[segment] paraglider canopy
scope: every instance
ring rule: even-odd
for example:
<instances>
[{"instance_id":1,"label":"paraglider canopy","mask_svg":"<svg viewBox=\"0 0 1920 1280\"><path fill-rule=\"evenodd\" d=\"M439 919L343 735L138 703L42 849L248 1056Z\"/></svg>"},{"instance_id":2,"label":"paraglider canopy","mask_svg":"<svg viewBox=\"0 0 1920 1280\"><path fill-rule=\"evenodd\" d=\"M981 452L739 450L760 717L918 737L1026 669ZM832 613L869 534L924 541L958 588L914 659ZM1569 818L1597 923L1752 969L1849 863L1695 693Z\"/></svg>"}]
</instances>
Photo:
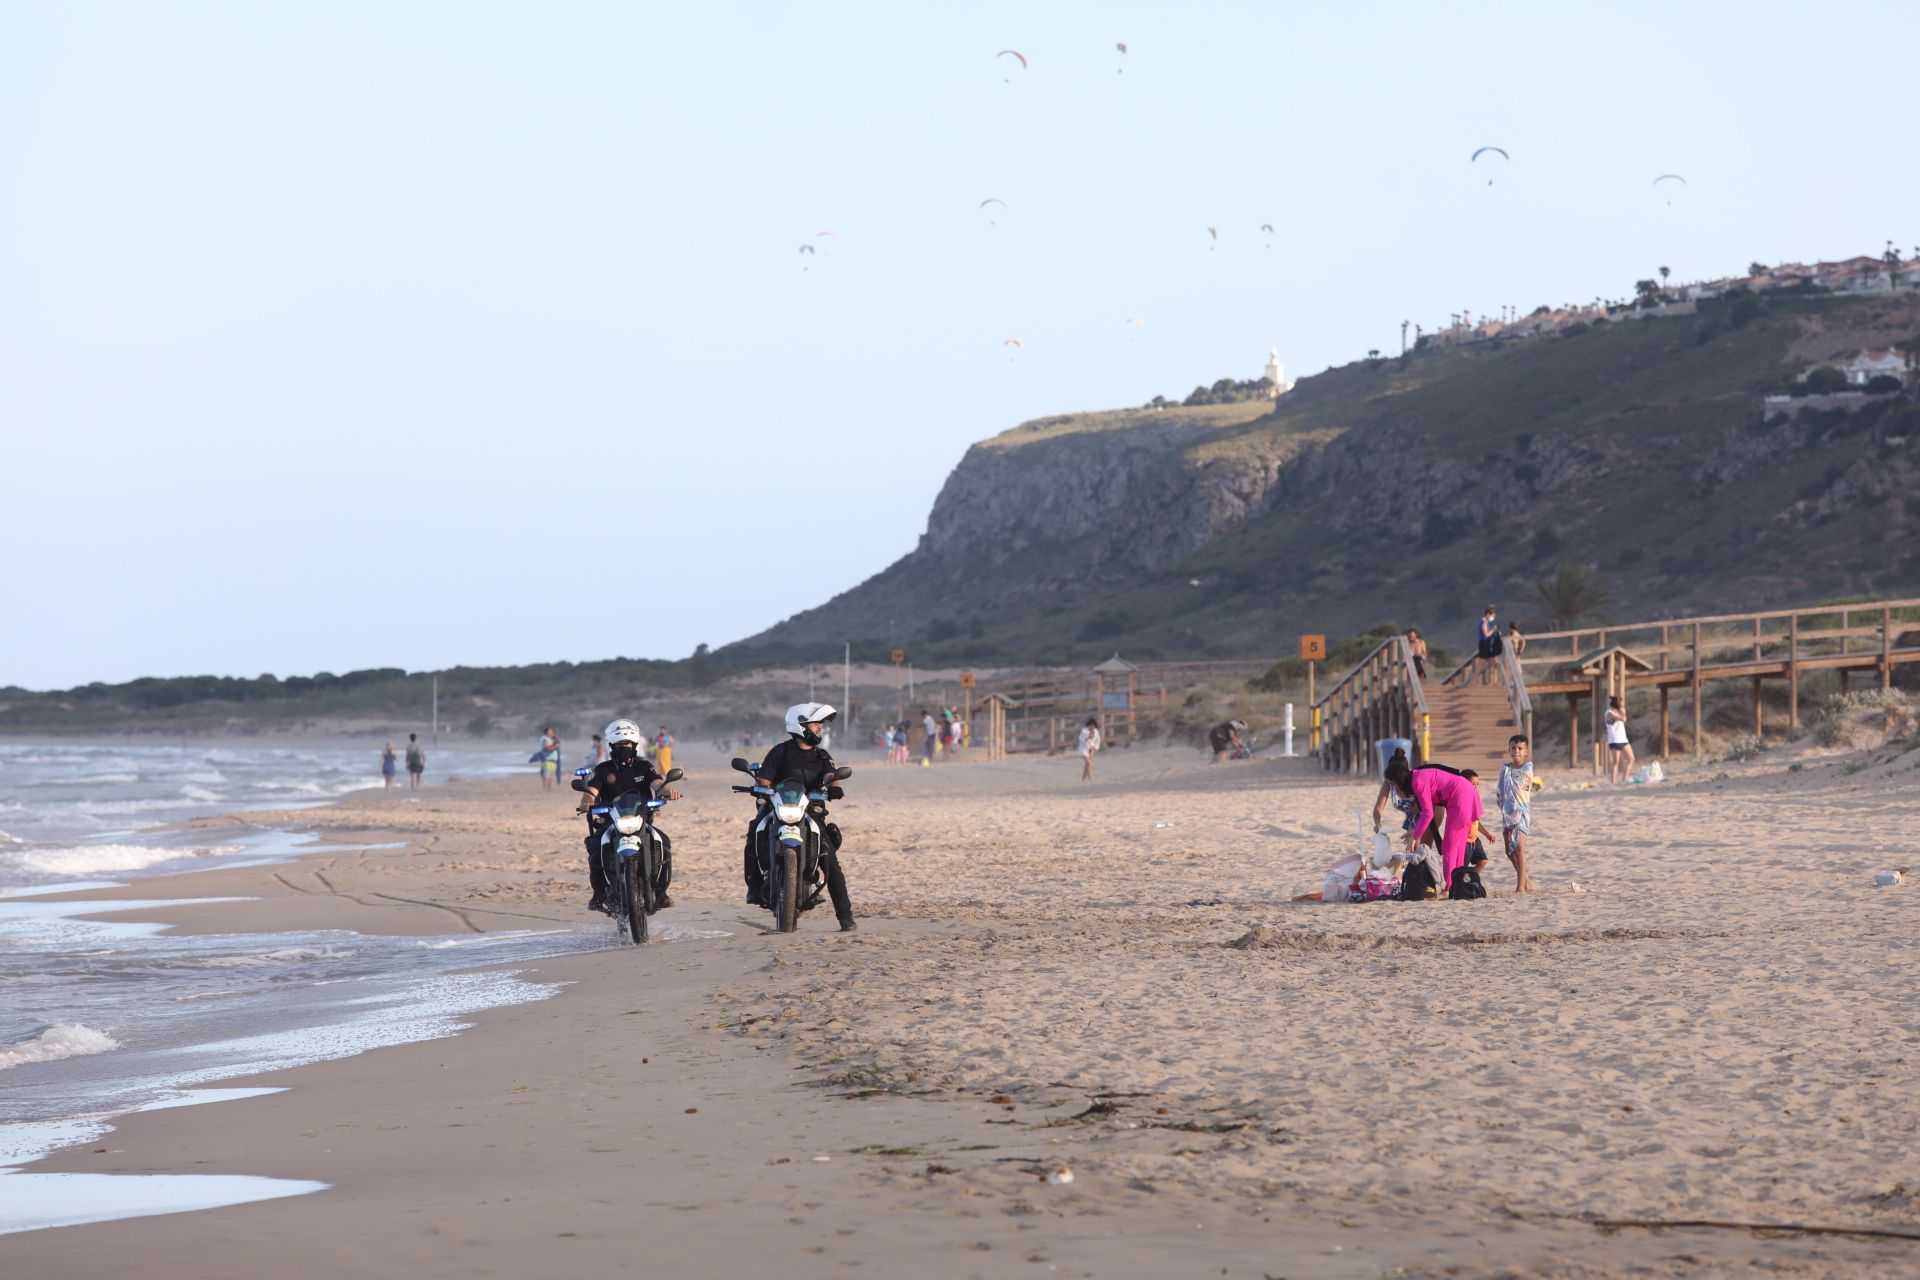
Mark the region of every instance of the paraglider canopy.
<instances>
[{"instance_id":1,"label":"paraglider canopy","mask_svg":"<svg viewBox=\"0 0 1920 1280\"><path fill-rule=\"evenodd\" d=\"M998 198L987 198L980 202L979 207L984 208L990 205L998 205L1002 208L1008 207L1005 201Z\"/></svg>"},{"instance_id":2,"label":"paraglider canopy","mask_svg":"<svg viewBox=\"0 0 1920 1280\"><path fill-rule=\"evenodd\" d=\"M1205 228L1211 239L1218 241L1218 232L1216 227L1212 226L1209 226Z\"/></svg>"},{"instance_id":3,"label":"paraglider canopy","mask_svg":"<svg viewBox=\"0 0 1920 1280\"><path fill-rule=\"evenodd\" d=\"M1013 49L1005 49L998 52L997 57L1012 56L1016 58L1024 69L1029 66L1027 58L1017 50Z\"/></svg>"},{"instance_id":4,"label":"paraglider canopy","mask_svg":"<svg viewBox=\"0 0 1920 1280\"><path fill-rule=\"evenodd\" d=\"M1504 159L1510 160L1508 153L1502 148L1495 146L1484 146L1475 150L1470 157L1470 162L1475 161L1483 154L1490 152L1497 153Z\"/></svg>"},{"instance_id":5,"label":"paraglider canopy","mask_svg":"<svg viewBox=\"0 0 1920 1280\"><path fill-rule=\"evenodd\" d=\"M1688 185L1686 179L1681 175L1669 173L1661 175L1653 180L1653 185L1657 185L1662 182L1670 180L1679 182L1683 185Z\"/></svg>"},{"instance_id":6,"label":"paraglider canopy","mask_svg":"<svg viewBox=\"0 0 1920 1280\"><path fill-rule=\"evenodd\" d=\"M804 243L799 246L799 253L811 255L817 254L814 246L809 243Z\"/></svg>"},{"instance_id":7,"label":"paraglider canopy","mask_svg":"<svg viewBox=\"0 0 1920 1280\"><path fill-rule=\"evenodd\" d=\"M1023 348L1023 344L1019 339L1009 338L1003 341L1003 347L1009 346L1017 348Z\"/></svg>"}]
</instances>

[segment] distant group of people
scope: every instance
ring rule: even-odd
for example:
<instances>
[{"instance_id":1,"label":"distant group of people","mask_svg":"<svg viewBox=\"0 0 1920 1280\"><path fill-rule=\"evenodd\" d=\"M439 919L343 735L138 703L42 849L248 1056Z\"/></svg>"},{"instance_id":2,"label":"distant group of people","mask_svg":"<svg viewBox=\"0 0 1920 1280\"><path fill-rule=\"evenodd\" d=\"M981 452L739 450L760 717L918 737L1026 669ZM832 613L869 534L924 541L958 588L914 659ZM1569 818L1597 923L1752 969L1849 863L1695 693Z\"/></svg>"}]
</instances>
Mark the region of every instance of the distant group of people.
<instances>
[{"instance_id":1,"label":"distant group of people","mask_svg":"<svg viewBox=\"0 0 1920 1280\"><path fill-rule=\"evenodd\" d=\"M876 733L874 745L880 751L883 763L893 765L910 764L914 747L912 730L916 727L921 731L918 746L924 762L930 764L935 757L950 758L967 743L967 726L958 709L953 707L921 708L917 727L909 720L885 723Z\"/></svg>"},{"instance_id":2,"label":"distant group of people","mask_svg":"<svg viewBox=\"0 0 1920 1280\"><path fill-rule=\"evenodd\" d=\"M410 733L404 758L409 790L419 790L426 765L426 751L419 745L417 733ZM391 792L394 788L397 770L401 757L396 754L393 742L389 740L385 743L380 759L380 770L386 791Z\"/></svg>"},{"instance_id":3,"label":"distant group of people","mask_svg":"<svg viewBox=\"0 0 1920 1280\"><path fill-rule=\"evenodd\" d=\"M1499 624L1496 605L1488 604L1476 627L1474 667L1482 684L1490 683L1495 669L1503 652L1511 652L1517 659L1524 651L1528 640L1517 623L1510 621L1503 632ZM1428 678L1427 664L1430 654L1428 643L1418 628L1409 628L1405 635L1418 678L1423 681Z\"/></svg>"}]
</instances>

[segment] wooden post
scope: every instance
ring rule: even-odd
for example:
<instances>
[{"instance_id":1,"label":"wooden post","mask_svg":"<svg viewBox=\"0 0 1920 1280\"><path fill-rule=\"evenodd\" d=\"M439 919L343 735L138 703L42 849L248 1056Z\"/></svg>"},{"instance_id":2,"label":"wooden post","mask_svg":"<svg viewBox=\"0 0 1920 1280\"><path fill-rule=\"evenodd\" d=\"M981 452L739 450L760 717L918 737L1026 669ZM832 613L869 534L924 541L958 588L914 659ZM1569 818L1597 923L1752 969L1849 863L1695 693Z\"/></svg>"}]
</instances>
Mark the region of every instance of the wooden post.
<instances>
[{"instance_id":1,"label":"wooden post","mask_svg":"<svg viewBox=\"0 0 1920 1280\"><path fill-rule=\"evenodd\" d=\"M1578 729L1577 698L1575 694L1567 693L1569 744L1569 768L1576 768L1578 763L1578 750L1577 741Z\"/></svg>"},{"instance_id":2,"label":"wooden post","mask_svg":"<svg viewBox=\"0 0 1920 1280\"><path fill-rule=\"evenodd\" d=\"M1692 685L1693 753L1696 760L1703 756L1702 734L1703 730L1701 663L1701 630L1699 622L1694 622L1692 629Z\"/></svg>"},{"instance_id":3,"label":"wooden post","mask_svg":"<svg viewBox=\"0 0 1920 1280\"><path fill-rule=\"evenodd\" d=\"M1762 622L1760 618L1756 617L1753 624L1754 628L1753 660L1760 661L1762 654L1761 647Z\"/></svg>"},{"instance_id":4,"label":"wooden post","mask_svg":"<svg viewBox=\"0 0 1920 1280\"><path fill-rule=\"evenodd\" d=\"M1670 747L1669 686L1662 684L1659 689L1660 699L1660 757L1664 762L1670 758Z\"/></svg>"},{"instance_id":5,"label":"wooden post","mask_svg":"<svg viewBox=\"0 0 1920 1280\"><path fill-rule=\"evenodd\" d=\"M1882 691L1888 690L1891 685L1891 613L1890 606L1883 606L1881 613L1881 638L1880 679Z\"/></svg>"},{"instance_id":6,"label":"wooden post","mask_svg":"<svg viewBox=\"0 0 1920 1280\"><path fill-rule=\"evenodd\" d=\"M1662 624L1660 631L1660 643L1661 647L1660 660L1660 668L1663 672L1669 668L1669 656L1668 649L1670 637L1668 625Z\"/></svg>"},{"instance_id":7,"label":"wooden post","mask_svg":"<svg viewBox=\"0 0 1920 1280\"><path fill-rule=\"evenodd\" d=\"M1049 719L1049 754L1056 754L1059 749L1059 718L1056 716Z\"/></svg>"},{"instance_id":8,"label":"wooden post","mask_svg":"<svg viewBox=\"0 0 1920 1280\"><path fill-rule=\"evenodd\" d=\"M1797 666L1798 652L1799 614L1790 615L1789 626L1789 647L1788 670L1789 698L1789 736L1797 735L1799 728L1798 704L1799 700L1799 682Z\"/></svg>"},{"instance_id":9,"label":"wooden post","mask_svg":"<svg viewBox=\"0 0 1920 1280\"><path fill-rule=\"evenodd\" d=\"M1605 739L1604 718L1607 690L1610 686L1610 664L1593 677L1591 695L1593 704L1591 717L1592 739L1592 772L1597 776L1600 771Z\"/></svg>"},{"instance_id":10,"label":"wooden post","mask_svg":"<svg viewBox=\"0 0 1920 1280\"><path fill-rule=\"evenodd\" d=\"M1764 738L1764 710L1762 698L1762 677L1755 674L1752 678L1753 698L1754 734L1758 738Z\"/></svg>"}]
</instances>

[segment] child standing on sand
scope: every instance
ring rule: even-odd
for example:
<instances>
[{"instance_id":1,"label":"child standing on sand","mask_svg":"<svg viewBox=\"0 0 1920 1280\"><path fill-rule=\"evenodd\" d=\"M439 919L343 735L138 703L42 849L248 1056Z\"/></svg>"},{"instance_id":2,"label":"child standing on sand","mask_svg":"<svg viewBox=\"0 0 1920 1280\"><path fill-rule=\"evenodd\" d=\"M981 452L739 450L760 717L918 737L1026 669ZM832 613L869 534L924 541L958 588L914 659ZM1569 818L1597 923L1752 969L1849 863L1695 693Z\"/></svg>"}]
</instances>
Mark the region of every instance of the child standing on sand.
<instances>
[{"instance_id":1,"label":"child standing on sand","mask_svg":"<svg viewBox=\"0 0 1920 1280\"><path fill-rule=\"evenodd\" d=\"M1497 784L1497 800L1501 811L1504 847L1516 874L1516 893L1528 893L1533 891L1526 864L1527 842L1530 831L1530 804L1533 793L1540 785L1534 776L1530 756L1530 743L1527 735L1517 734L1509 738L1509 758L1501 767Z\"/></svg>"},{"instance_id":2,"label":"child standing on sand","mask_svg":"<svg viewBox=\"0 0 1920 1280\"><path fill-rule=\"evenodd\" d=\"M1091 782L1094 757L1101 748L1101 735L1097 718L1089 718L1079 732L1077 746L1083 762L1082 780Z\"/></svg>"}]
</instances>

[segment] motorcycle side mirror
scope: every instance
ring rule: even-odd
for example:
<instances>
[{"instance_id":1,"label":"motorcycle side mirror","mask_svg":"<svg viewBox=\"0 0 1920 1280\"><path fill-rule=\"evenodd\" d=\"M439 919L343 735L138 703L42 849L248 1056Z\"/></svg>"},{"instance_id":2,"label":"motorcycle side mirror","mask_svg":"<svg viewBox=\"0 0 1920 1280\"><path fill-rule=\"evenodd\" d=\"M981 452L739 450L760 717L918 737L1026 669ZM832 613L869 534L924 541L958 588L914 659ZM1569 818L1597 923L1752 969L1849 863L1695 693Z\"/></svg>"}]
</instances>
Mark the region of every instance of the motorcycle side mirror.
<instances>
[{"instance_id":1,"label":"motorcycle side mirror","mask_svg":"<svg viewBox=\"0 0 1920 1280\"><path fill-rule=\"evenodd\" d=\"M571 783L572 789L582 792L587 791L587 784L583 778L575 778Z\"/></svg>"},{"instance_id":2,"label":"motorcycle side mirror","mask_svg":"<svg viewBox=\"0 0 1920 1280\"><path fill-rule=\"evenodd\" d=\"M670 784L679 781L684 778L684 771L677 766L670 769L662 781Z\"/></svg>"},{"instance_id":3,"label":"motorcycle side mirror","mask_svg":"<svg viewBox=\"0 0 1920 1280\"><path fill-rule=\"evenodd\" d=\"M839 779L843 779L851 777L854 771L851 766L843 765L837 765L834 770L835 777Z\"/></svg>"},{"instance_id":4,"label":"motorcycle side mirror","mask_svg":"<svg viewBox=\"0 0 1920 1280\"><path fill-rule=\"evenodd\" d=\"M744 773L751 772L748 762L743 758L736 757L731 760L730 766L733 770Z\"/></svg>"}]
</instances>

